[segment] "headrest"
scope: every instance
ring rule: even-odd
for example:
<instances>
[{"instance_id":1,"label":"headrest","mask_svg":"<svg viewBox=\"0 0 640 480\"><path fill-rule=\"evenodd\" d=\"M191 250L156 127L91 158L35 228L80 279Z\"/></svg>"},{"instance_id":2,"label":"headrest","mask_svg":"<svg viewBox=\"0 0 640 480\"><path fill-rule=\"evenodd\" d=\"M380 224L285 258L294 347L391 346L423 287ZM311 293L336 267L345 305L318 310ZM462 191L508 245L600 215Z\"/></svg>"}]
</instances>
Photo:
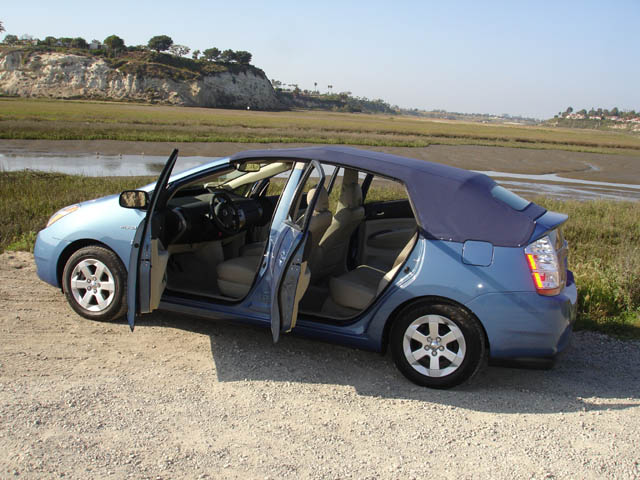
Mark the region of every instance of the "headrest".
<instances>
[{"instance_id":1,"label":"headrest","mask_svg":"<svg viewBox=\"0 0 640 480\"><path fill-rule=\"evenodd\" d=\"M362 190L358 183L358 171L350 169L344 169L342 185L339 202L345 207L352 208L360 207L362 204Z\"/></svg>"},{"instance_id":2,"label":"headrest","mask_svg":"<svg viewBox=\"0 0 640 480\"><path fill-rule=\"evenodd\" d=\"M321 212L329 210L329 200L327 192L325 188L322 186L313 212ZM316 190L315 188L311 188L307 194L307 205L311 202Z\"/></svg>"}]
</instances>

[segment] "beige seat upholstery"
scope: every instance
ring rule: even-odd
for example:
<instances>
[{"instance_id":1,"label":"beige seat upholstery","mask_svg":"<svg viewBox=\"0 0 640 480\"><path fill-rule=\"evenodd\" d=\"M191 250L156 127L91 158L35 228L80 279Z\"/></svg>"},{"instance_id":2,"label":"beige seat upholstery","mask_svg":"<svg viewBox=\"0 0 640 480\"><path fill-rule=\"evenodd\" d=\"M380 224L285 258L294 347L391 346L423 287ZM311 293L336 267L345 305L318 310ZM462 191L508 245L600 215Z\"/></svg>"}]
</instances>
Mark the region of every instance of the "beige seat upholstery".
<instances>
[{"instance_id":1,"label":"beige seat upholstery","mask_svg":"<svg viewBox=\"0 0 640 480\"><path fill-rule=\"evenodd\" d=\"M248 292L252 284L262 259L262 254L264 250L264 243L260 247L261 243L247 245L243 255L225 261L217 265L217 281L219 289L223 295L234 298L244 297ZM320 239L329 226L332 218L329 208L328 193L323 187L319 194L308 229L311 233L311 254L313 259L313 253ZM311 202L316 189L311 189L307 195L307 203ZM254 254L250 254L246 251L253 252L260 251Z\"/></svg>"},{"instance_id":2,"label":"beige seat upholstery","mask_svg":"<svg viewBox=\"0 0 640 480\"><path fill-rule=\"evenodd\" d=\"M328 194L323 186L315 206L312 220L309 228L313 237L313 247L317 246L322 236L329 226L331 222L331 214L329 210ZM247 244L242 247L240 251L241 255L248 256L262 255L266 246L266 241L261 241ZM311 202L314 193L316 189L311 189L307 194L307 203Z\"/></svg>"},{"instance_id":3,"label":"beige seat upholstery","mask_svg":"<svg viewBox=\"0 0 640 480\"><path fill-rule=\"evenodd\" d=\"M322 187L317 200L312 217L309 224L309 231L311 234L311 255L307 265L312 265L315 257L318 253L318 246L320 241L332 222L332 215L329 209L329 201L328 194L325 188ZM311 201L316 189L311 189L307 195L307 203L311 202ZM312 272L311 267L308 269Z\"/></svg>"},{"instance_id":4,"label":"beige seat upholstery","mask_svg":"<svg viewBox=\"0 0 640 480\"><path fill-rule=\"evenodd\" d=\"M240 298L245 296L248 292L252 284L259 266L262 260L262 256L239 256L218 264L217 269L217 281L219 289L223 295L234 298Z\"/></svg>"},{"instance_id":5,"label":"beige seat upholstery","mask_svg":"<svg viewBox=\"0 0 640 480\"><path fill-rule=\"evenodd\" d=\"M323 312L329 314L337 312L354 314L366 308L375 298L391 281L405 262L416 243L417 235L413 235L396 259L391 269L387 272L366 265L362 265L351 271L337 277L332 277L329 282L329 288L330 296L323 307Z\"/></svg>"},{"instance_id":6,"label":"beige seat upholstery","mask_svg":"<svg viewBox=\"0 0 640 480\"><path fill-rule=\"evenodd\" d=\"M380 280L384 277L385 272L369 266L364 265L337 277L332 277L329 282L329 288L330 294L336 304L359 310L363 309L374 299Z\"/></svg>"},{"instance_id":7,"label":"beige seat upholstery","mask_svg":"<svg viewBox=\"0 0 640 480\"><path fill-rule=\"evenodd\" d=\"M338 276L346 271L346 261L350 239L353 233L363 220L365 215L364 208L362 204L362 190L358 183L358 171L345 168L337 210L330 225L319 242L319 250L312 260L311 267L312 280L316 282L328 276Z\"/></svg>"}]
</instances>

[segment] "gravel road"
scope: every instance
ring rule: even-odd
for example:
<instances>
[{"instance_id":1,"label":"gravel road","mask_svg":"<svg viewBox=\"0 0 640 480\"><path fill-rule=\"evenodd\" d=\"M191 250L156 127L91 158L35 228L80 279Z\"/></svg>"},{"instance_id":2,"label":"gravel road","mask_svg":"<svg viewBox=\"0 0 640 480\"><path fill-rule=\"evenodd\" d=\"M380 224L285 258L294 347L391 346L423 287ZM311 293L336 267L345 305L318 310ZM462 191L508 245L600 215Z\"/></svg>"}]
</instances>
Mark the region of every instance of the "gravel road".
<instances>
[{"instance_id":1,"label":"gravel road","mask_svg":"<svg viewBox=\"0 0 640 480\"><path fill-rule=\"evenodd\" d=\"M102 323L85 320L72 313L60 292L38 280L32 258L28 253L3 253L0 262L0 478L408 478L605 478L640 479L640 342L627 342L592 333L577 333L570 349L551 372L489 367L470 384L450 391L427 390L410 384L396 370L389 357L286 336L274 347L268 331L159 313L142 320L132 334L124 323Z\"/></svg>"}]
</instances>

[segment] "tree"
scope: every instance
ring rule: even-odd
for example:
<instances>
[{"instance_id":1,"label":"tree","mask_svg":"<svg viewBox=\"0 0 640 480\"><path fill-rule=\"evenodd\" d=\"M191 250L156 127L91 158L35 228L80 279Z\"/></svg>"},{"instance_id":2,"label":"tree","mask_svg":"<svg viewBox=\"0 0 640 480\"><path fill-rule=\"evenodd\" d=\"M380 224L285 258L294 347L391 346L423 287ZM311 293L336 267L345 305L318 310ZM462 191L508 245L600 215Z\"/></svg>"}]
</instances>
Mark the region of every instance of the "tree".
<instances>
[{"instance_id":1,"label":"tree","mask_svg":"<svg viewBox=\"0 0 640 480\"><path fill-rule=\"evenodd\" d=\"M90 47L89 46L85 39L81 37L75 37L70 43L71 48L87 49Z\"/></svg>"},{"instance_id":2,"label":"tree","mask_svg":"<svg viewBox=\"0 0 640 480\"><path fill-rule=\"evenodd\" d=\"M199 55L200 57L201 51L198 49L197 49L192 52L192 59L194 60L198 60Z\"/></svg>"},{"instance_id":3,"label":"tree","mask_svg":"<svg viewBox=\"0 0 640 480\"><path fill-rule=\"evenodd\" d=\"M18 42L18 38L16 35L8 34L7 34L4 39L4 43L9 44L14 44Z\"/></svg>"},{"instance_id":4,"label":"tree","mask_svg":"<svg viewBox=\"0 0 640 480\"><path fill-rule=\"evenodd\" d=\"M246 51L236 51L235 54L235 59L239 64L243 64L246 65L250 64L252 58L252 54L250 52Z\"/></svg>"},{"instance_id":5,"label":"tree","mask_svg":"<svg viewBox=\"0 0 640 480\"><path fill-rule=\"evenodd\" d=\"M153 50L157 52L165 51L169 49L173 44L173 40L169 36L165 35L158 35L160 36L155 36L150 39L148 43L148 47Z\"/></svg>"},{"instance_id":6,"label":"tree","mask_svg":"<svg viewBox=\"0 0 640 480\"><path fill-rule=\"evenodd\" d=\"M43 41L44 44L49 46L53 46L56 44L57 40L57 38L52 36L47 36Z\"/></svg>"},{"instance_id":7,"label":"tree","mask_svg":"<svg viewBox=\"0 0 640 480\"><path fill-rule=\"evenodd\" d=\"M566 109L565 114L567 114L567 115L572 113L573 111L573 107L570 106Z\"/></svg>"},{"instance_id":8,"label":"tree","mask_svg":"<svg viewBox=\"0 0 640 480\"><path fill-rule=\"evenodd\" d=\"M0 21L0 33L5 31L5 29L3 25L2 21Z\"/></svg>"},{"instance_id":9,"label":"tree","mask_svg":"<svg viewBox=\"0 0 640 480\"><path fill-rule=\"evenodd\" d=\"M220 60L227 63L232 62L236 60L236 52L230 49L227 49L222 52L220 56Z\"/></svg>"},{"instance_id":10,"label":"tree","mask_svg":"<svg viewBox=\"0 0 640 480\"><path fill-rule=\"evenodd\" d=\"M620 113L618 108L616 107L614 107L610 112L611 115L614 116L619 116Z\"/></svg>"},{"instance_id":11,"label":"tree","mask_svg":"<svg viewBox=\"0 0 640 480\"><path fill-rule=\"evenodd\" d=\"M221 53L219 49L215 47L211 47L213 48L206 49L203 51L203 55L206 60L211 61L215 61L219 58Z\"/></svg>"},{"instance_id":12,"label":"tree","mask_svg":"<svg viewBox=\"0 0 640 480\"><path fill-rule=\"evenodd\" d=\"M172 44L169 48L170 53L177 56L183 56L187 55L190 51L190 48L187 46L176 44Z\"/></svg>"},{"instance_id":13,"label":"tree","mask_svg":"<svg viewBox=\"0 0 640 480\"><path fill-rule=\"evenodd\" d=\"M106 45L109 50L115 51L119 51L123 49L125 45L124 40L116 35L112 35L104 39L103 43Z\"/></svg>"}]
</instances>

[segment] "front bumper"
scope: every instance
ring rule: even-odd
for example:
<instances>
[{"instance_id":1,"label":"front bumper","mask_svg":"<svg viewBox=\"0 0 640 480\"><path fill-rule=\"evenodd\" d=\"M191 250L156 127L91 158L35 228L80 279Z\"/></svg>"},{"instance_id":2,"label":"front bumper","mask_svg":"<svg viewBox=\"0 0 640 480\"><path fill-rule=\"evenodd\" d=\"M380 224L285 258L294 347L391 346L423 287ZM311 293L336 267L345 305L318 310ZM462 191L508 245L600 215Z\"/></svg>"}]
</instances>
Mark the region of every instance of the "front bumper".
<instances>
[{"instance_id":1,"label":"front bumper","mask_svg":"<svg viewBox=\"0 0 640 480\"><path fill-rule=\"evenodd\" d=\"M477 315L484 327L488 337L491 357L495 359L530 359L534 358L551 359L566 348L569 343L577 310L577 289L570 274L571 282L557 296L543 296L533 292L519 292L486 294L476 298L467 304L468 308Z\"/></svg>"},{"instance_id":2,"label":"front bumper","mask_svg":"<svg viewBox=\"0 0 640 480\"><path fill-rule=\"evenodd\" d=\"M60 240L53 238L51 234L46 229L39 232L36 239L34 250L34 257L39 278L44 281L56 287L60 288L57 273L57 262L61 245Z\"/></svg>"}]
</instances>

